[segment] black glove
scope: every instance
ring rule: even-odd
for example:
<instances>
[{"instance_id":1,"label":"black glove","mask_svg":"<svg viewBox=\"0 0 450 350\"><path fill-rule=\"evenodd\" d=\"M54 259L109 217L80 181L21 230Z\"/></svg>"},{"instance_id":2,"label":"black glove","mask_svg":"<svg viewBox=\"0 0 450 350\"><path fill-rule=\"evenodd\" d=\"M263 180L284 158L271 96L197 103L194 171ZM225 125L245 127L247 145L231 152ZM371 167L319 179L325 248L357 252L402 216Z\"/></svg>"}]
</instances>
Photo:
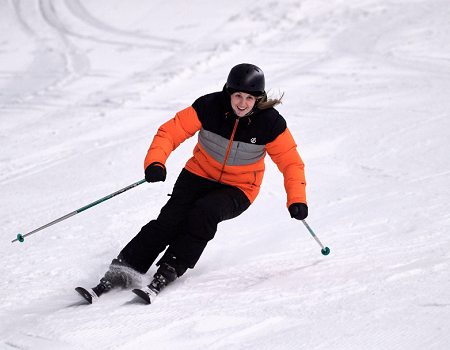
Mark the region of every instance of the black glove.
<instances>
[{"instance_id":1,"label":"black glove","mask_svg":"<svg viewBox=\"0 0 450 350\"><path fill-rule=\"evenodd\" d=\"M145 178L147 182L161 182L165 181L167 172L165 167L162 163L156 162L154 162L149 165L145 170Z\"/></svg>"},{"instance_id":2,"label":"black glove","mask_svg":"<svg viewBox=\"0 0 450 350\"><path fill-rule=\"evenodd\" d=\"M305 219L308 215L308 208L306 204L302 203L294 203L289 206L289 210L291 217L297 219L297 220L301 220Z\"/></svg>"}]
</instances>

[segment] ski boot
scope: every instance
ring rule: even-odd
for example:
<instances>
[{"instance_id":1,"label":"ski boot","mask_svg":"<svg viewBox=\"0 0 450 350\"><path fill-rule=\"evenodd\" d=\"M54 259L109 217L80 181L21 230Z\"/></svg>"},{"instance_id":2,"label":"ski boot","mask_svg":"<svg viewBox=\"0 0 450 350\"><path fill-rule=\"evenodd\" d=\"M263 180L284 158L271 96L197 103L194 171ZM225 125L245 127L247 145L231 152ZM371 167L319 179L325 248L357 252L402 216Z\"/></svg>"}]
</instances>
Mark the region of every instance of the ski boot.
<instances>
[{"instance_id":1,"label":"ski boot","mask_svg":"<svg viewBox=\"0 0 450 350\"><path fill-rule=\"evenodd\" d=\"M160 264L160 266L154 276L152 281L148 286L141 289L134 289L133 292L134 293L145 301L146 303L151 304L159 293L171 282L173 282L178 276L178 275L174 267L166 263Z\"/></svg>"},{"instance_id":2,"label":"ski boot","mask_svg":"<svg viewBox=\"0 0 450 350\"><path fill-rule=\"evenodd\" d=\"M96 286L90 289L86 289L82 287L78 287L75 289L79 294L91 304L96 300L103 294L108 292L113 289L118 288L128 288L133 285L134 285L137 278L138 273L135 271L125 262L119 258L113 260L108 270L103 278L101 278L100 283Z\"/></svg>"}]
</instances>

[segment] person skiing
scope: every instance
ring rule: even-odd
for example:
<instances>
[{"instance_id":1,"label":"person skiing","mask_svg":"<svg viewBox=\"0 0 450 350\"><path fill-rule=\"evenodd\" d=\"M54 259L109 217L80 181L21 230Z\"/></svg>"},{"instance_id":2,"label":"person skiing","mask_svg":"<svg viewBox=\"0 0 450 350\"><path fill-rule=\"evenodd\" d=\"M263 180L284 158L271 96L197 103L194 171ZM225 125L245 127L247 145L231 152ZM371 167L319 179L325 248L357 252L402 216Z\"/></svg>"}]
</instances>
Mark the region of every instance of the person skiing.
<instances>
[{"instance_id":1,"label":"person skiing","mask_svg":"<svg viewBox=\"0 0 450 350\"><path fill-rule=\"evenodd\" d=\"M295 142L284 119L274 107L280 103L284 93L279 99L269 99L265 90L265 76L260 68L252 64L243 63L232 67L223 90L200 97L190 106L176 114L174 118L161 125L154 137L144 161L145 178L149 183L165 181L167 172L165 165L167 158L182 142L198 133L198 141L193 151L193 155L186 163L174 185L171 197L161 210L159 216L144 226L140 231L121 251L97 286L91 289L91 297L97 297L114 288L128 288L133 285L136 274L145 274L160 254L165 251L157 263L158 268L151 282L145 290L146 294L157 295L163 288L190 269L194 268L208 242L214 238L219 222L237 217L248 209L259 193L265 169L264 159L267 153L284 176L284 184L287 195L287 208L292 218L303 220L308 214L305 187L304 163L297 151ZM133 290L142 297L142 290Z\"/></svg>"}]
</instances>

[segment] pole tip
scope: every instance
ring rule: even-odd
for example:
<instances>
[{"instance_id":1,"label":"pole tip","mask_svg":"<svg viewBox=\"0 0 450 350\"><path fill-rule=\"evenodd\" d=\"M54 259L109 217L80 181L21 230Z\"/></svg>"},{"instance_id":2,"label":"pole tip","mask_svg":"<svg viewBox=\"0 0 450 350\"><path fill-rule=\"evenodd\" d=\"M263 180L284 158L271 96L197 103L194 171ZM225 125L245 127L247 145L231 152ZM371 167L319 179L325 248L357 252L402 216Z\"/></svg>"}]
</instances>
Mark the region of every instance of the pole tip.
<instances>
[{"instance_id":1,"label":"pole tip","mask_svg":"<svg viewBox=\"0 0 450 350\"><path fill-rule=\"evenodd\" d=\"M323 255L328 255L330 253L330 249L328 247L324 247L326 248L321 250L321 251Z\"/></svg>"},{"instance_id":2,"label":"pole tip","mask_svg":"<svg viewBox=\"0 0 450 350\"><path fill-rule=\"evenodd\" d=\"M17 240L21 242L24 242L24 237L20 234L17 235Z\"/></svg>"}]
</instances>

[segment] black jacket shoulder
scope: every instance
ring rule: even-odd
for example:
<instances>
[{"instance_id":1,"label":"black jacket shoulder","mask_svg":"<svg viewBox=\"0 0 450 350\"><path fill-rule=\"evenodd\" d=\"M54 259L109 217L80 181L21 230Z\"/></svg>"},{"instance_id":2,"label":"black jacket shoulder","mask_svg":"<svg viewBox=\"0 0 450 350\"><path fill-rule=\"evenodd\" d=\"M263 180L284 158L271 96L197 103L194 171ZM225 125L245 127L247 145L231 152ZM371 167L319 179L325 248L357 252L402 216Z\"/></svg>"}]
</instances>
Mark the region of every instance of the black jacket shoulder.
<instances>
[{"instance_id":1,"label":"black jacket shoulder","mask_svg":"<svg viewBox=\"0 0 450 350\"><path fill-rule=\"evenodd\" d=\"M203 123L204 118L206 114L218 114L225 115L226 113L231 111L231 104L228 102L229 106L226 105L226 101L224 101L224 97L222 96L222 92L215 92L200 97L192 104L192 108L193 107L197 113L199 120Z\"/></svg>"},{"instance_id":2,"label":"black jacket shoulder","mask_svg":"<svg viewBox=\"0 0 450 350\"><path fill-rule=\"evenodd\" d=\"M258 112L255 112L254 116L250 116L252 126L260 131L260 133L264 136L263 139L265 144L273 141L281 134L286 130L287 126L286 120L284 118L276 109L272 108L262 110L258 110Z\"/></svg>"}]
</instances>

